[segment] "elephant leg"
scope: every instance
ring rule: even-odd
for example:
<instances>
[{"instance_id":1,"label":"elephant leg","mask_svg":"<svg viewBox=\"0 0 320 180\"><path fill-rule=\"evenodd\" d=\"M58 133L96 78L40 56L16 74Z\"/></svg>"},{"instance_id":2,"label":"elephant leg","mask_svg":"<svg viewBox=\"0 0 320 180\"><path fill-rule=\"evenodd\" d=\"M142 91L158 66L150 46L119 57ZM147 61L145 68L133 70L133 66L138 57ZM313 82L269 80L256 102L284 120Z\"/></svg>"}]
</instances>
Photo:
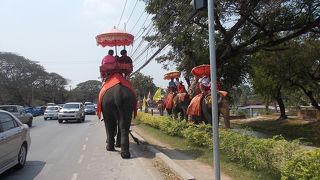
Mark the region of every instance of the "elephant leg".
<instances>
[{"instance_id":1,"label":"elephant leg","mask_svg":"<svg viewBox=\"0 0 320 180\"><path fill-rule=\"evenodd\" d=\"M121 139L121 157L125 159L127 159L131 157L129 150L129 133L131 121L132 115L131 113L124 113L124 114L120 116L119 123L120 127Z\"/></svg>"},{"instance_id":2,"label":"elephant leg","mask_svg":"<svg viewBox=\"0 0 320 180\"><path fill-rule=\"evenodd\" d=\"M230 129L230 125L229 110L227 109L225 109L220 112L222 113L224 120L225 128Z\"/></svg>"},{"instance_id":3,"label":"elephant leg","mask_svg":"<svg viewBox=\"0 0 320 180\"><path fill-rule=\"evenodd\" d=\"M115 140L114 137L116 129L116 124L115 120L112 120L108 118L109 119L105 119L105 121L107 121L106 125L107 131L107 141L108 141L106 149L109 151L113 151L115 150L114 147Z\"/></svg>"}]
</instances>

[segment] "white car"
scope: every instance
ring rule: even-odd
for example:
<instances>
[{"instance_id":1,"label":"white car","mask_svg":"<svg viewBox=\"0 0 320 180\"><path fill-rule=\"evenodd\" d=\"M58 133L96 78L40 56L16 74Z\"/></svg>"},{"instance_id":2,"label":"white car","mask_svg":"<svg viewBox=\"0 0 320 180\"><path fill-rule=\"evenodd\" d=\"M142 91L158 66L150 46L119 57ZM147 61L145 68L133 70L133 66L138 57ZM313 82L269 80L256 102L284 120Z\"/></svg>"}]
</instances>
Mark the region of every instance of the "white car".
<instances>
[{"instance_id":1,"label":"white car","mask_svg":"<svg viewBox=\"0 0 320 180\"><path fill-rule=\"evenodd\" d=\"M21 123L19 119L9 112L0 110L0 174L12 167L19 169L24 167L26 160L28 150L31 144L30 133L29 127L25 124Z\"/></svg>"},{"instance_id":2,"label":"white car","mask_svg":"<svg viewBox=\"0 0 320 180\"><path fill-rule=\"evenodd\" d=\"M66 121L73 120L77 120L79 123L84 122L85 118L85 116L84 105L80 102L69 102L64 105L62 109L60 109L58 116L58 122L61 123L62 123L64 119Z\"/></svg>"},{"instance_id":3,"label":"white car","mask_svg":"<svg viewBox=\"0 0 320 180\"><path fill-rule=\"evenodd\" d=\"M59 106L47 106L45 111L44 114L44 120L51 119L58 119L58 116L60 108Z\"/></svg>"}]
</instances>

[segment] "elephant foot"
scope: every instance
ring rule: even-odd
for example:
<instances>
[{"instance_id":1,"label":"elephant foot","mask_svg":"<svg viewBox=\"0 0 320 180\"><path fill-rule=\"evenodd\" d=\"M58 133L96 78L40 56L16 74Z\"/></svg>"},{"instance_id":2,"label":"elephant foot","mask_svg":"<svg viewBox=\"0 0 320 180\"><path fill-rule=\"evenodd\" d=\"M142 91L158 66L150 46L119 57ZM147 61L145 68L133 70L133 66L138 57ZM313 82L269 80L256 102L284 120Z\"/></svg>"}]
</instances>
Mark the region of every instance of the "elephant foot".
<instances>
[{"instance_id":1,"label":"elephant foot","mask_svg":"<svg viewBox=\"0 0 320 180\"><path fill-rule=\"evenodd\" d=\"M115 148L108 145L106 147L107 152L108 151L115 151Z\"/></svg>"},{"instance_id":2,"label":"elephant foot","mask_svg":"<svg viewBox=\"0 0 320 180\"><path fill-rule=\"evenodd\" d=\"M121 152L121 157L124 159L129 159L131 157L130 152Z\"/></svg>"},{"instance_id":3,"label":"elephant foot","mask_svg":"<svg viewBox=\"0 0 320 180\"><path fill-rule=\"evenodd\" d=\"M121 147L120 143L116 143L115 146L115 147L119 147L117 148Z\"/></svg>"}]
</instances>

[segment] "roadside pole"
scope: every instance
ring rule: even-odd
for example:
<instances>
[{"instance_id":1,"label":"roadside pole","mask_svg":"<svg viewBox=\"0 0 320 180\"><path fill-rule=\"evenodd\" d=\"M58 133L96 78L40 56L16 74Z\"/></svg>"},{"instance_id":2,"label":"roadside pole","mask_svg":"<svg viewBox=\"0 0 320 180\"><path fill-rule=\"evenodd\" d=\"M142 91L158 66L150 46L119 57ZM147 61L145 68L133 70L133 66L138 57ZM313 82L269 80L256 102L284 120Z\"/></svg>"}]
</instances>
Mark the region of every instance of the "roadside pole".
<instances>
[{"instance_id":1,"label":"roadside pole","mask_svg":"<svg viewBox=\"0 0 320 180\"><path fill-rule=\"evenodd\" d=\"M208 0L208 17L209 39L209 51L210 55L211 87L212 109L212 117L213 145L213 155L214 175L214 179L216 180L220 180L220 170L219 149L219 139L218 128L219 124L218 117L217 93L216 74L216 59L215 38L214 17L214 0Z\"/></svg>"}]
</instances>

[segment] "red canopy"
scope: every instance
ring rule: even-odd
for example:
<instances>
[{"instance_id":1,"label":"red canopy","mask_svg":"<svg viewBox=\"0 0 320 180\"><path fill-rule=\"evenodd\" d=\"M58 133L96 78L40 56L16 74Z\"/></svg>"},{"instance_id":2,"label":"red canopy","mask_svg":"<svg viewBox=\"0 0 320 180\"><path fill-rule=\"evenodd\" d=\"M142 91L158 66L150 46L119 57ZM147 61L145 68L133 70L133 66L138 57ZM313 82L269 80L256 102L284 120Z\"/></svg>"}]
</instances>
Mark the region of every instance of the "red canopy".
<instances>
[{"instance_id":1,"label":"red canopy","mask_svg":"<svg viewBox=\"0 0 320 180\"><path fill-rule=\"evenodd\" d=\"M132 44L134 39L134 36L131 34L127 32L115 28L105 33L100 34L96 36L97 45L101 45L102 47L109 46L127 46Z\"/></svg>"},{"instance_id":2,"label":"red canopy","mask_svg":"<svg viewBox=\"0 0 320 180\"><path fill-rule=\"evenodd\" d=\"M203 77L205 75L209 77L210 77L210 65L206 64L202 64L204 65L201 65L194 67L191 71L194 76Z\"/></svg>"}]
</instances>

